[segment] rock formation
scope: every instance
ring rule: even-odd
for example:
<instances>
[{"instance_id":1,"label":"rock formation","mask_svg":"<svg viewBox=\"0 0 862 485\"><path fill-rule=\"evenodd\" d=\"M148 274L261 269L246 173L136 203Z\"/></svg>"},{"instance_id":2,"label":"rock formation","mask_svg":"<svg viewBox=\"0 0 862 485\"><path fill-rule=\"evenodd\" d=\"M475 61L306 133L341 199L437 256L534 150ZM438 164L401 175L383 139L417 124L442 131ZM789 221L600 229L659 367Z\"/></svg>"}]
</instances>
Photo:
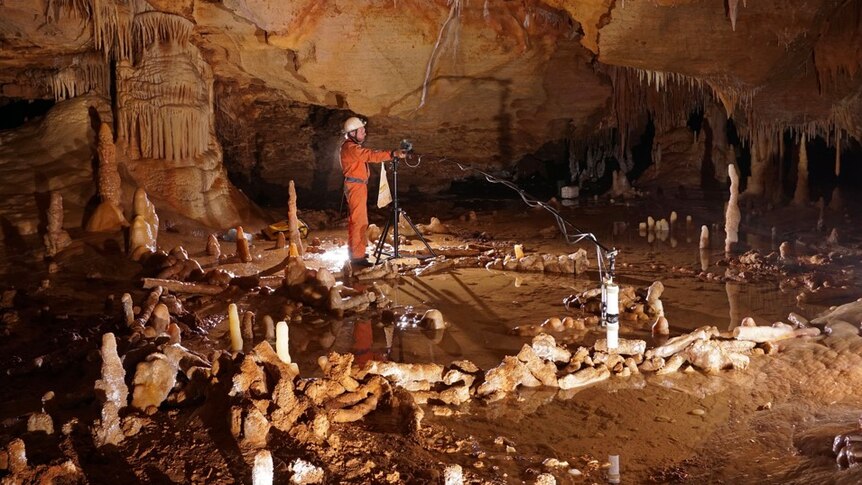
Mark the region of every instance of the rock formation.
<instances>
[{"instance_id":1,"label":"rock formation","mask_svg":"<svg viewBox=\"0 0 862 485\"><path fill-rule=\"evenodd\" d=\"M110 232L117 231L129 225L123 214L122 207L122 192L121 181L117 165L117 155L112 133L110 127L107 123L102 123L99 128L97 150L99 160L98 171L98 189L100 200L99 204L85 226L87 232Z\"/></svg>"},{"instance_id":2,"label":"rock formation","mask_svg":"<svg viewBox=\"0 0 862 485\"><path fill-rule=\"evenodd\" d=\"M47 231L43 238L46 249L46 253L51 258L68 246L71 242L71 238L68 233L63 228L63 222L64 216L62 195L58 192L52 192L50 196L50 205L46 213L47 221Z\"/></svg>"}]
</instances>

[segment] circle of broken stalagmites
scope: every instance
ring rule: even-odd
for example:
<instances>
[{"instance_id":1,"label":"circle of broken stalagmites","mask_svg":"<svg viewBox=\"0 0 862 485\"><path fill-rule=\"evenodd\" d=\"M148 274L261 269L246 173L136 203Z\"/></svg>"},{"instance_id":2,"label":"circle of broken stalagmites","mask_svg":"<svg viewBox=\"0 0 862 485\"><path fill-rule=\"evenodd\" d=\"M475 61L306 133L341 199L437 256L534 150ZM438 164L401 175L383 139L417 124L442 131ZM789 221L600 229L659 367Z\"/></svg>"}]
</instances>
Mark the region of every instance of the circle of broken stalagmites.
<instances>
[{"instance_id":1,"label":"circle of broken stalagmites","mask_svg":"<svg viewBox=\"0 0 862 485\"><path fill-rule=\"evenodd\" d=\"M606 340L601 338L591 347L567 348L549 334L538 334L515 355L505 357L497 367L484 371L468 360L455 361L447 365L372 361L360 367L354 366L353 355L332 352L318 361L322 377L304 379L295 365L286 364L266 340L245 353L216 352L210 359L195 353L161 332L119 344L112 333L103 335L101 353L101 375L95 386L101 409L91 428L96 444L118 443L141 429L139 413L154 414L168 407L203 406L211 413L224 413L224 422L242 450L263 450L269 445L275 429L304 446L328 445L337 448L340 441L337 425L359 421L378 410L388 409L396 419L396 428L406 436L413 436L420 431L424 412L417 404L427 403L432 406L459 406L475 398L490 401L501 399L521 388L543 387L569 391L617 377L624 378L650 371L662 375L690 368L714 374L725 369L745 369L752 354L772 352L776 340L816 334L811 328L740 326L731 334L721 334L713 327L704 327L668 340L662 345L647 350L644 340L620 339L618 348L609 351ZM163 292L153 291L142 306L142 312L152 310L146 324L148 328L167 311L171 319L169 304L162 303ZM126 369L134 369L131 388L126 388ZM116 349L125 349L122 359ZM131 321L141 323L141 316Z\"/></svg>"}]
</instances>

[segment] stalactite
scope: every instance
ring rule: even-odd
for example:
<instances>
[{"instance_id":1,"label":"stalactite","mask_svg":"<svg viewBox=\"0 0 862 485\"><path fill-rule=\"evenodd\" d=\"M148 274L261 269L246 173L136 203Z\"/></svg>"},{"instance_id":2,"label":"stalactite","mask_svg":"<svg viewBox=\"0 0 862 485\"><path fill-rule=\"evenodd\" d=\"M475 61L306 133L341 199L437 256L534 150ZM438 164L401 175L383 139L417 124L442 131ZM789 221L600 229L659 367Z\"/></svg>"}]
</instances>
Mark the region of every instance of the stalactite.
<instances>
[{"instance_id":1,"label":"stalactite","mask_svg":"<svg viewBox=\"0 0 862 485\"><path fill-rule=\"evenodd\" d=\"M797 182L793 201L795 205L807 205L809 197L808 184L808 160L806 142L806 135L803 134L799 143L799 158L797 176Z\"/></svg>"},{"instance_id":2,"label":"stalactite","mask_svg":"<svg viewBox=\"0 0 862 485\"><path fill-rule=\"evenodd\" d=\"M814 46L814 63L821 92L839 87L843 81L853 80L858 72L862 71L862 11L858 1L846 1L836 10L824 24Z\"/></svg>"},{"instance_id":3,"label":"stalactite","mask_svg":"<svg viewBox=\"0 0 862 485\"><path fill-rule=\"evenodd\" d=\"M450 24L454 19L457 23L460 19L461 11L461 0L449 0L450 10L447 18L442 25L428 61L426 68L426 72L419 106L418 105L417 110L422 108L426 101L429 84L435 62L440 55L441 47L442 43L451 30L449 28ZM456 38L453 51L457 51L457 33Z\"/></svg>"},{"instance_id":4,"label":"stalactite","mask_svg":"<svg viewBox=\"0 0 862 485\"><path fill-rule=\"evenodd\" d=\"M632 122L646 112L650 114L658 133L676 126L684 125L691 111L704 103L704 84L702 80L676 73L655 71L613 66L608 71L613 87L614 112L616 117L619 140L616 154L620 160L629 148L629 134Z\"/></svg>"},{"instance_id":5,"label":"stalactite","mask_svg":"<svg viewBox=\"0 0 862 485\"><path fill-rule=\"evenodd\" d=\"M99 56L94 54L83 54L73 58L72 64L54 73L51 85L55 100L59 101L75 97L93 91L106 96L108 95L110 84L110 75L109 68Z\"/></svg>"},{"instance_id":6,"label":"stalactite","mask_svg":"<svg viewBox=\"0 0 862 485\"><path fill-rule=\"evenodd\" d=\"M728 12L730 19L733 32L736 25L738 10L738 0L728 0Z\"/></svg>"},{"instance_id":7,"label":"stalactite","mask_svg":"<svg viewBox=\"0 0 862 485\"><path fill-rule=\"evenodd\" d=\"M840 132L836 138L835 149L836 150L835 157L835 164L834 171L836 178L840 176L841 170L841 139Z\"/></svg>"},{"instance_id":8,"label":"stalactite","mask_svg":"<svg viewBox=\"0 0 862 485\"><path fill-rule=\"evenodd\" d=\"M47 22L55 22L64 18L89 19L91 15L91 5L90 0L47 0L45 14Z\"/></svg>"},{"instance_id":9,"label":"stalactite","mask_svg":"<svg viewBox=\"0 0 862 485\"><path fill-rule=\"evenodd\" d=\"M190 21L180 16L156 11L142 12L135 16L132 25L132 37L136 52L140 52L156 42L172 43L181 46L187 43L194 26Z\"/></svg>"}]
</instances>

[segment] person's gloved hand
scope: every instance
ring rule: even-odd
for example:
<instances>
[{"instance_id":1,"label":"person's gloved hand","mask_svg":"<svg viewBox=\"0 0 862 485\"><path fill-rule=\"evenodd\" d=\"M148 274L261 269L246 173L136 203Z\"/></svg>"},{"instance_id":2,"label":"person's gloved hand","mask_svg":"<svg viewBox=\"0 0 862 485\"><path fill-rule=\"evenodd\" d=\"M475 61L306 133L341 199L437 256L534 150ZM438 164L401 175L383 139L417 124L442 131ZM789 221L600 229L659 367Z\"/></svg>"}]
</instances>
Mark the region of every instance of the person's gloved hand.
<instances>
[{"instance_id":1,"label":"person's gloved hand","mask_svg":"<svg viewBox=\"0 0 862 485\"><path fill-rule=\"evenodd\" d=\"M397 158L401 159L406 158L406 154L405 150L401 149L396 149L398 150L392 150L391 152L391 156L392 154L393 158Z\"/></svg>"}]
</instances>

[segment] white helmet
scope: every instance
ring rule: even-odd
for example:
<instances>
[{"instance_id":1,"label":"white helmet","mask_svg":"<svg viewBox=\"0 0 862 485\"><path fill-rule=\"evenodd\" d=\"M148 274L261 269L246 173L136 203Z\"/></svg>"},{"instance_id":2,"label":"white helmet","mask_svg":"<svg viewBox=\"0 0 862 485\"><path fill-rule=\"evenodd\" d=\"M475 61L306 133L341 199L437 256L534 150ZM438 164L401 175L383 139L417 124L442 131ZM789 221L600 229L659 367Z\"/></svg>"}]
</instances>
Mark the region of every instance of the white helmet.
<instances>
[{"instance_id":1,"label":"white helmet","mask_svg":"<svg viewBox=\"0 0 862 485\"><path fill-rule=\"evenodd\" d=\"M366 122L357 117L350 117L344 122L342 131L345 135L360 128L366 125Z\"/></svg>"}]
</instances>

